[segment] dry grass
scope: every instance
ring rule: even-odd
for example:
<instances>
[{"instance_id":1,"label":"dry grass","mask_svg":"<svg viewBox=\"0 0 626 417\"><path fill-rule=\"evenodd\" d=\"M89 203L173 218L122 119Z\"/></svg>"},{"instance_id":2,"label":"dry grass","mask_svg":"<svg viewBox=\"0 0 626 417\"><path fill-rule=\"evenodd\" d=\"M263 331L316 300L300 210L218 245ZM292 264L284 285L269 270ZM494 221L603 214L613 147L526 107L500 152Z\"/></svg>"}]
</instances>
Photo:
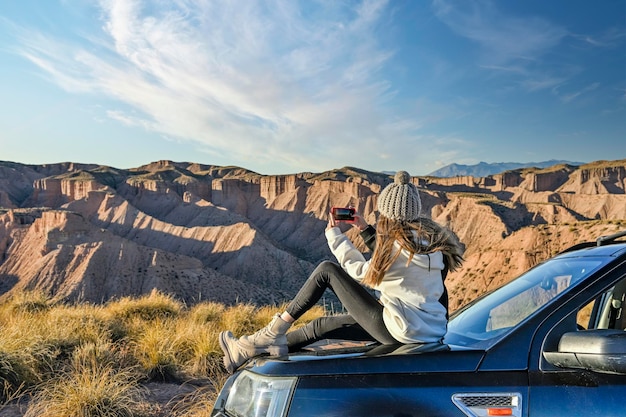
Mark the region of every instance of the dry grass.
<instances>
[{"instance_id":1,"label":"dry grass","mask_svg":"<svg viewBox=\"0 0 626 417\"><path fill-rule=\"evenodd\" d=\"M142 384L148 382L200 380L211 381L201 389L169 406L173 417L203 417L209 415L217 393L227 377L222 365L218 334L227 329L238 335L251 333L266 325L276 313L282 311L285 306L259 308L249 304L229 306L211 302L200 303L189 308L167 295L155 291L143 297L119 299L104 305L81 304L71 305L57 303L40 293L22 293L0 302L0 408L17 399L28 404L25 416L53 417L62 416L91 417L160 416L164 414L152 414L142 392ZM298 323L303 324L324 314L322 307L309 311Z\"/></svg>"},{"instance_id":2,"label":"dry grass","mask_svg":"<svg viewBox=\"0 0 626 417\"><path fill-rule=\"evenodd\" d=\"M80 366L59 374L58 376L46 382L38 391L31 402L25 417L131 417L135 415L133 410L141 401L141 392L134 373L129 370L118 370L112 365L89 364Z\"/></svg>"},{"instance_id":3,"label":"dry grass","mask_svg":"<svg viewBox=\"0 0 626 417\"><path fill-rule=\"evenodd\" d=\"M177 317L183 311L183 304L166 294L154 290L147 296L136 298L124 297L118 301L110 302L107 309L116 317L125 320L138 318L147 321Z\"/></svg>"},{"instance_id":4,"label":"dry grass","mask_svg":"<svg viewBox=\"0 0 626 417\"><path fill-rule=\"evenodd\" d=\"M136 336L136 340L131 343L134 355L148 380L162 382L171 382L183 379L179 373L179 357L180 347L184 342L176 331L175 322L171 320L154 320L150 326L145 327L141 333Z\"/></svg>"}]
</instances>

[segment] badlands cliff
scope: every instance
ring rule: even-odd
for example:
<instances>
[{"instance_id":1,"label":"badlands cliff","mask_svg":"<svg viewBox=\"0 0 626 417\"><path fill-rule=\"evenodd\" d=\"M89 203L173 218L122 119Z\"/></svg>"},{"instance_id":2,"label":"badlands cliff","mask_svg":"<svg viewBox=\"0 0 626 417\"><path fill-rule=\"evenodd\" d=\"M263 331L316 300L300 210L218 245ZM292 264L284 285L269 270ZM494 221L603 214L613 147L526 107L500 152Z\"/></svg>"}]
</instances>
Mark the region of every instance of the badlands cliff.
<instances>
[{"instance_id":1,"label":"badlands cliff","mask_svg":"<svg viewBox=\"0 0 626 417\"><path fill-rule=\"evenodd\" d=\"M156 288L192 304L202 299L226 302L279 303L292 296L320 260L331 259L323 234L330 206L354 205L369 222L374 222L377 193L393 179L388 175L348 167L322 173L302 173L278 176L265 176L241 168L161 161L128 170L88 164L65 163L36 166L0 161L0 297L22 290L42 290L61 300L101 302L117 297L142 295ZM461 270L448 276L452 309L509 280L544 259L573 244L626 229L626 160L596 162L580 166L559 165L543 169L527 168L481 178L469 177L444 178L413 177L422 195L424 210L434 219L454 229L466 247L466 263ZM352 229L348 233L365 250Z\"/></svg>"}]
</instances>

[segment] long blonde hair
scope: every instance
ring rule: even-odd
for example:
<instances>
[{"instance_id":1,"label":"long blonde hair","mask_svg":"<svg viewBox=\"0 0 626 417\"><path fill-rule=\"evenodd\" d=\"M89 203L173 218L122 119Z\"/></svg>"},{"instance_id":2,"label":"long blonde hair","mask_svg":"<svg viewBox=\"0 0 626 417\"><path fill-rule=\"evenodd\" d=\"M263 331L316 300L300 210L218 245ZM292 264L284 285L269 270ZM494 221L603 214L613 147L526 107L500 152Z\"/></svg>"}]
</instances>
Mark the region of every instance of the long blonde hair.
<instances>
[{"instance_id":1,"label":"long blonde hair","mask_svg":"<svg viewBox=\"0 0 626 417\"><path fill-rule=\"evenodd\" d=\"M401 251L393 251L393 242L398 242L399 246L410 253L407 265L411 262L412 257L416 254L423 254L441 251L444 256L444 261L449 270L454 271L462 264L464 248L454 233L431 219L423 217L411 222L393 220L381 215L376 225L376 244L369 267L363 280L364 285L375 287L381 283L386 272L399 256ZM416 239L413 232L417 235Z\"/></svg>"}]
</instances>

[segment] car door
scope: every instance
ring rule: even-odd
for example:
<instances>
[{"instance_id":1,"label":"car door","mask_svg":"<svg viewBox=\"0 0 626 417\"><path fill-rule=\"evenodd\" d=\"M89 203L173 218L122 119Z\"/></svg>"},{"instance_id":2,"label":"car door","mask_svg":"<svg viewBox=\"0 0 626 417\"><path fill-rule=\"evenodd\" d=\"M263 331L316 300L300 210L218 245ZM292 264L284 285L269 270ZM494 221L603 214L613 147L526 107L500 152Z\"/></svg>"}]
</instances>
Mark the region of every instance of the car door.
<instances>
[{"instance_id":1,"label":"car door","mask_svg":"<svg viewBox=\"0 0 626 417\"><path fill-rule=\"evenodd\" d=\"M538 329L530 352L529 369L529 390L528 415L533 417L554 416L585 417L593 416L616 417L626 416L626 373L609 373L605 371L593 371L562 366L555 366L546 360L547 352L558 351L563 334L569 333L575 336L594 333L604 334L601 329L614 329L619 337L626 326L625 312L626 284L625 266L622 266L614 270L597 283L573 296L559 307ZM626 363L626 350L619 359ZM625 339L621 338L619 349L623 349Z\"/></svg>"}]
</instances>

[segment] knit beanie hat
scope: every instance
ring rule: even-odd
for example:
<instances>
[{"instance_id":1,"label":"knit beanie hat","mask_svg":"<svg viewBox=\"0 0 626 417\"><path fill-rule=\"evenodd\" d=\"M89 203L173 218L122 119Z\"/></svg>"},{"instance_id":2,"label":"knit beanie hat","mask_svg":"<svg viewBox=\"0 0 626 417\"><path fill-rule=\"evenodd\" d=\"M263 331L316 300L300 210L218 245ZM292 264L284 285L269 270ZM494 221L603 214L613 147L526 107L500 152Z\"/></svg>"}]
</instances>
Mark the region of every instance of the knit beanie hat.
<instances>
[{"instance_id":1,"label":"knit beanie hat","mask_svg":"<svg viewBox=\"0 0 626 417\"><path fill-rule=\"evenodd\" d=\"M383 189L378 197L377 207L380 214L392 220L411 221L415 220L420 216L421 210L421 202L418 190L411 182L411 176L405 171L399 171L395 174L394 183L390 184Z\"/></svg>"}]
</instances>

